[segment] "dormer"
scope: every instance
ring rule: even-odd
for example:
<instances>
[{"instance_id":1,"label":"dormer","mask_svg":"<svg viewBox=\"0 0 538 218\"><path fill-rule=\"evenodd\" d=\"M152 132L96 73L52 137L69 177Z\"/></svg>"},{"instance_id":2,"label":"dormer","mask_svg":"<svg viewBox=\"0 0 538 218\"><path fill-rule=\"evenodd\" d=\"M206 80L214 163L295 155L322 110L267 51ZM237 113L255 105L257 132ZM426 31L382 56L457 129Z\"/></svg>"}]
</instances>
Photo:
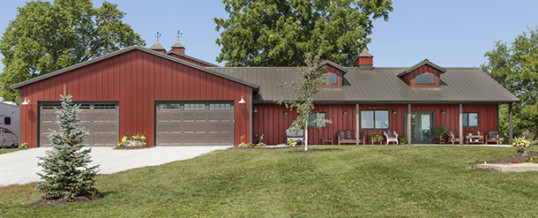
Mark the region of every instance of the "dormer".
<instances>
[{"instance_id":1,"label":"dormer","mask_svg":"<svg viewBox=\"0 0 538 218\"><path fill-rule=\"evenodd\" d=\"M419 63L413 66L398 74L397 75L405 81L409 85L416 87L438 87L441 81L440 78L441 74L445 73L447 70L431 62L427 58Z\"/></svg>"},{"instance_id":2,"label":"dormer","mask_svg":"<svg viewBox=\"0 0 538 218\"><path fill-rule=\"evenodd\" d=\"M346 72L346 70L341 66L331 61L327 60L321 63L321 67L324 67L324 72L323 76L325 77L329 84L325 84L321 86L334 87L338 87L342 86L343 82L343 76Z\"/></svg>"}]
</instances>

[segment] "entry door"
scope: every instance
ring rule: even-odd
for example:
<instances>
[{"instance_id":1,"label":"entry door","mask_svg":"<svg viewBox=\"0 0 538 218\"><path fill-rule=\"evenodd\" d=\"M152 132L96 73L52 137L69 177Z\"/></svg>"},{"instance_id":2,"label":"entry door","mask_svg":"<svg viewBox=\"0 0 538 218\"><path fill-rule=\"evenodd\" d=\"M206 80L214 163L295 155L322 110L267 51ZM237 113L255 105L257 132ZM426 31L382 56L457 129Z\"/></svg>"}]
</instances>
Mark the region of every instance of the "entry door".
<instances>
[{"instance_id":1,"label":"entry door","mask_svg":"<svg viewBox=\"0 0 538 218\"><path fill-rule=\"evenodd\" d=\"M416 111L411 113L411 144L429 144L433 142L432 139L433 116L433 112ZM407 112L404 118L404 124L406 128L407 126ZM407 128L405 133L407 136Z\"/></svg>"}]
</instances>

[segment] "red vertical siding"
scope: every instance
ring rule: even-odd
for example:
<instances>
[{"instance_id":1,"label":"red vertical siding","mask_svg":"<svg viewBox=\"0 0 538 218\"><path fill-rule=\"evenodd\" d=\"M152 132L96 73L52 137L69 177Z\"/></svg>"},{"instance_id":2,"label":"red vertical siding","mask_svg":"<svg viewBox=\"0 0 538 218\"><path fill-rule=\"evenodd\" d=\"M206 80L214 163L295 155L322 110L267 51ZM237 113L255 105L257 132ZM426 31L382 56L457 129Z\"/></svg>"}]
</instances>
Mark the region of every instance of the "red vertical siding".
<instances>
[{"instance_id":1,"label":"red vertical siding","mask_svg":"<svg viewBox=\"0 0 538 218\"><path fill-rule=\"evenodd\" d=\"M291 124L298 114L289 111L287 115L283 111L287 111L284 106L268 105L256 105L257 112L253 114L253 133L259 137L261 134L265 134L265 140L267 144L277 144L285 142L285 131ZM339 130L355 130L355 105L322 105L316 106L315 111L320 112L326 112L326 117L333 122L320 130L309 131L309 144L321 144L322 138L334 138L335 145L337 142L335 133ZM442 125L447 127L448 130L453 130L458 133L458 121L459 105L412 105L412 111L426 111L433 112L434 120L433 127ZM495 105L486 106L478 105L463 105L463 112L479 112L479 128L464 128L464 133L481 129L484 135L487 131L497 129L497 113ZM360 110L389 110L389 120L391 129L397 132L400 136L404 136L405 130L405 114L408 109L407 105L364 105L360 104ZM369 143L368 136L374 133L383 134L383 129L361 129L360 131L367 139L367 143ZM347 110L347 114L344 114L344 110Z\"/></svg>"},{"instance_id":2,"label":"red vertical siding","mask_svg":"<svg viewBox=\"0 0 538 218\"><path fill-rule=\"evenodd\" d=\"M22 98L27 97L31 100L31 105L22 107L21 126L22 124L21 138L22 142L26 142L32 147L36 147L38 138L37 125L38 101L57 101L63 92L63 85L67 83L67 92L73 95L73 101L119 101L120 115L120 137L130 133L142 133L146 135L148 144L153 145L154 139L154 101L210 100L228 100L234 102L235 110L235 132L234 136L235 144L239 144L239 138L244 135L246 141L249 141L249 127L248 104L237 104L242 95L248 102L250 94L250 87L210 74L137 50L133 50L118 56L74 70L70 72L29 85L22 88ZM209 81L221 84L208 89Z\"/></svg>"}]
</instances>

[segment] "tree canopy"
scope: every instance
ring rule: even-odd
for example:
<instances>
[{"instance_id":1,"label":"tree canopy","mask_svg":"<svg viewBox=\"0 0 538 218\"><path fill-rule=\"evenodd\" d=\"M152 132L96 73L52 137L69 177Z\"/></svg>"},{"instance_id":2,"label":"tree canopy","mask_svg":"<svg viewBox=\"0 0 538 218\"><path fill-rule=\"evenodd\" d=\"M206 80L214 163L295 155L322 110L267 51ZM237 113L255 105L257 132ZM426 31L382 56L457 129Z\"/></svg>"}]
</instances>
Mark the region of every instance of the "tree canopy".
<instances>
[{"instance_id":1,"label":"tree canopy","mask_svg":"<svg viewBox=\"0 0 538 218\"><path fill-rule=\"evenodd\" d=\"M116 5L105 1L100 8L95 8L90 0L56 0L52 3L45 1L35 1L29 2L24 6L18 8L18 13L15 19L10 22L0 42L0 51L4 57L2 61L4 65L3 71L0 75L0 96L9 101L18 101L18 91L9 89L10 85L72 65L131 45L145 45L139 34L135 33L131 27L120 20L126 15L118 9Z\"/></svg>"},{"instance_id":2,"label":"tree canopy","mask_svg":"<svg viewBox=\"0 0 538 218\"><path fill-rule=\"evenodd\" d=\"M388 20L388 13L393 10L391 0L273 0L269 1L261 0L222 0L229 18L214 18L217 31L222 31L216 43L222 47L217 61L221 62L226 61L226 66L305 66L305 54L320 54L320 59L329 59L339 64L350 66L353 65L359 53L371 40L368 36L372 33L373 25L373 20L380 18Z\"/></svg>"},{"instance_id":3,"label":"tree canopy","mask_svg":"<svg viewBox=\"0 0 538 218\"><path fill-rule=\"evenodd\" d=\"M538 25L533 29L529 29L529 32L525 32L517 37L514 42L508 43L500 41L495 42L495 46L493 50L486 53L485 56L488 61L486 64L482 65L482 69L522 101L514 106L514 134L519 136L528 134L536 138L538 135L538 37ZM508 125L508 110L506 106L500 107L500 130L506 132Z\"/></svg>"}]
</instances>

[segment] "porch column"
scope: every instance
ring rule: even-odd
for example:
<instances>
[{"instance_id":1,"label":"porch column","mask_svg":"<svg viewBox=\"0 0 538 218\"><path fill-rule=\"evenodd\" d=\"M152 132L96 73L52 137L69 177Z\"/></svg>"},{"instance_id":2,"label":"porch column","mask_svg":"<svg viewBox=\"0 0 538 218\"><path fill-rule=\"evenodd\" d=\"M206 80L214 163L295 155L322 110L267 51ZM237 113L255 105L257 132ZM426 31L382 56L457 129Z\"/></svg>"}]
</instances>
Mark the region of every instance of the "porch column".
<instances>
[{"instance_id":1,"label":"porch column","mask_svg":"<svg viewBox=\"0 0 538 218\"><path fill-rule=\"evenodd\" d=\"M512 121L513 111L512 105L513 107L513 103L510 103L509 106L509 145L512 145L513 139L513 125Z\"/></svg>"},{"instance_id":2,"label":"porch column","mask_svg":"<svg viewBox=\"0 0 538 218\"><path fill-rule=\"evenodd\" d=\"M249 115L249 128L250 142L253 143L254 143L253 138L253 105L252 101L253 97L253 92L252 88L250 88L249 103L249 109L248 107Z\"/></svg>"},{"instance_id":3,"label":"porch column","mask_svg":"<svg viewBox=\"0 0 538 218\"><path fill-rule=\"evenodd\" d=\"M359 108L359 104L356 104L356 145L359 145L360 133L360 114L359 116L360 111ZM365 143L364 141L363 144Z\"/></svg>"},{"instance_id":4,"label":"porch column","mask_svg":"<svg viewBox=\"0 0 538 218\"><path fill-rule=\"evenodd\" d=\"M458 117L459 121L459 144L462 145L463 143L464 138L463 133L463 119L462 108L462 104L459 104L459 119Z\"/></svg>"},{"instance_id":5,"label":"porch column","mask_svg":"<svg viewBox=\"0 0 538 218\"><path fill-rule=\"evenodd\" d=\"M407 121L407 139L408 145L411 145L412 132L411 129L411 104L408 104L408 108Z\"/></svg>"}]
</instances>

